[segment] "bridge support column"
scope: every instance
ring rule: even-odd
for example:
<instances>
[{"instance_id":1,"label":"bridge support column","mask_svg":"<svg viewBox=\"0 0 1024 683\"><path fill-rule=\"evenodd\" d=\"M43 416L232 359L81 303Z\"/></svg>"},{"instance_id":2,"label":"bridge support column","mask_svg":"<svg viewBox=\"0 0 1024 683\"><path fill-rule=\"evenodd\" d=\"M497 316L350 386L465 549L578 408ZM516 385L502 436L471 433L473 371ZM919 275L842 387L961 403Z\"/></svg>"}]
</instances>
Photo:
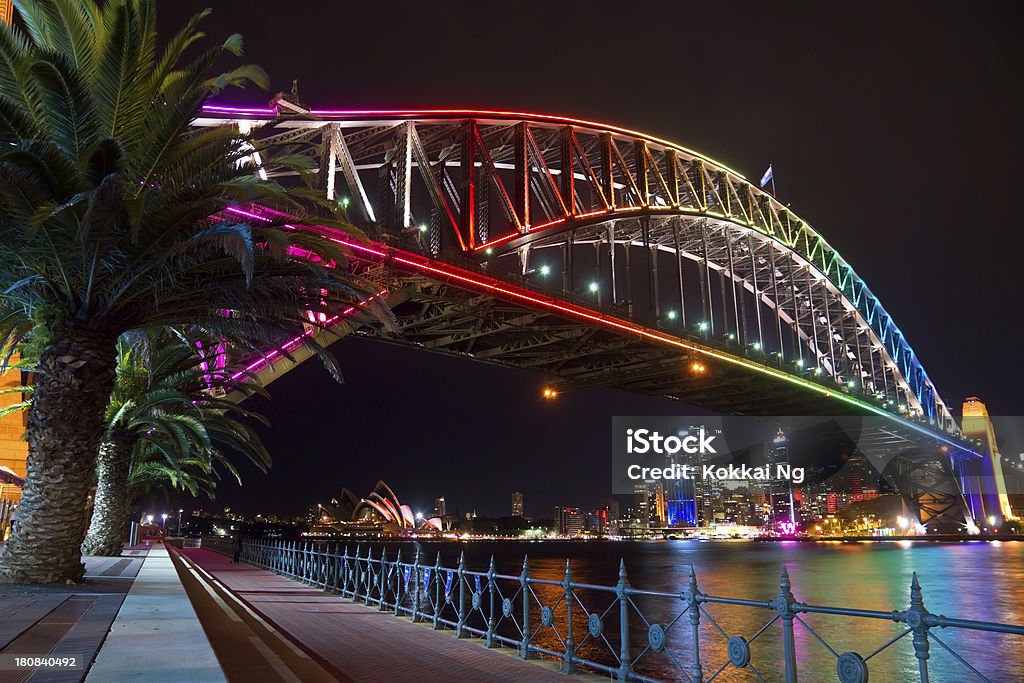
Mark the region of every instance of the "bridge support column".
<instances>
[{"instance_id":1,"label":"bridge support column","mask_svg":"<svg viewBox=\"0 0 1024 683\"><path fill-rule=\"evenodd\" d=\"M607 231L608 251L608 259L610 271L610 279L611 301L613 305L618 304L617 291L615 253L615 224L614 221L609 224Z\"/></svg>"},{"instance_id":2,"label":"bridge support column","mask_svg":"<svg viewBox=\"0 0 1024 683\"><path fill-rule=\"evenodd\" d=\"M672 223L673 243L676 259L676 267L678 283L679 312L682 328L686 327L686 319L684 288L683 261L680 238L680 222L678 218L673 218Z\"/></svg>"}]
</instances>

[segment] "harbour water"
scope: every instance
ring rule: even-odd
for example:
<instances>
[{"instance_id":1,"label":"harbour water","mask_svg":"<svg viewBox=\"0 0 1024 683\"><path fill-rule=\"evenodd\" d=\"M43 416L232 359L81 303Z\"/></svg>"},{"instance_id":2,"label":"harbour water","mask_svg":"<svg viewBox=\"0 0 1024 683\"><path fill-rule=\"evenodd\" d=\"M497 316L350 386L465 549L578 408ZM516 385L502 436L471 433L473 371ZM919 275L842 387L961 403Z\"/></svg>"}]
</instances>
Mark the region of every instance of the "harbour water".
<instances>
[{"instance_id":1,"label":"harbour water","mask_svg":"<svg viewBox=\"0 0 1024 683\"><path fill-rule=\"evenodd\" d=\"M891 612L908 608L912 573L917 571L927 610L950 617L1017 625L1024 624L1024 542L867 542L841 543L702 541L689 540L637 542L457 542L388 544L389 560L400 547L403 561L411 561L418 548L422 563L433 567L440 551L441 566L456 567L460 552L465 552L467 570L486 570L492 554L499 574L519 575L526 554L531 577L561 582L569 558L574 582L612 587L617 580L620 560L624 561L629 581L634 588L673 594L684 592L692 564L701 592L719 597L772 601L779 593L780 568L787 567L796 600L808 604ZM888 620L809 614L794 628L801 681L836 681L837 655L850 650L866 657L906 630L904 626ZM644 648L651 623L665 626L667 645L663 652L646 651L636 669L663 680L683 680L693 661L691 626L679 598L637 596L630 620L634 658ZM1024 681L1024 637L949 628L932 630L948 646L993 682ZM613 593L580 589L574 609L574 633L579 655L614 667L619 653L618 612ZM749 640L776 615L771 609L708 603L700 624L701 660L706 679L727 661L726 636L740 635ZM565 609L560 586L537 585L530 615L536 644L557 651L564 651ZM919 681L911 639L908 635L868 660L871 681ZM766 628L750 646L752 663L767 681L783 680L781 624L777 622ZM939 645L932 641L930 667L933 682L983 681ZM727 668L714 680L735 681L757 680L750 669ZM586 613L604 614L605 631L600 637L589 637ZM502 597L513 597L516 614L522 614L517 582L506 581L499 584ZM541 626L540 605L553 606L555 629ZM506 619L500 630L511 637L520 638L516 624Z\"/></svg>"}]
</instances>

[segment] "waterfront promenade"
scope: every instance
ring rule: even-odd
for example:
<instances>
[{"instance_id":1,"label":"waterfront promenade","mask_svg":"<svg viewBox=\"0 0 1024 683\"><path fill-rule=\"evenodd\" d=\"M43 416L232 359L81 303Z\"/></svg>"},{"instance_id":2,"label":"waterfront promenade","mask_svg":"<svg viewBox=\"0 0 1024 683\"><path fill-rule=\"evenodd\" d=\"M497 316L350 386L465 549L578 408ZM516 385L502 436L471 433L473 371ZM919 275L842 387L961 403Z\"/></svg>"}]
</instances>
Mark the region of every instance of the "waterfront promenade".
<instances>
[{"instance_id":1,"label":"waterfront promenade","mask_svg":"<svg viewBox=\"0 0 1024 683\"><path fill-rule=\"evenodd\" d=\"M0 656L40 655L77 658L76 667L64 670L26 670L0 669L0 680L4 683L71 683L83 680L91 663L104 643L110 640L106 637L128 601L141 569L150 558L148 545L125 549L121 558L97 557L83 557L86 568L84 582L74 585L29 586L14 584L0 584Z\"/></svg>"},{"instance_id":2,"label":"waterfront promenade","mask_svg":"<svg viewBox=\"0 0 1024 683\"><path fill-rule=\"evenodd\" d=\"M201 548L186 548L179 551L188 563L186 569L196 574L230 611L257 617L287 639L310 659L306 665L294 652L282 658L274 673L258 680L315 680L417 682L436 680L508 682L563 682L567 679L557 672L557 663L543 660L525 662L516 658L514 649L488 650L475 640L464 640L394 616L246 564L232 564L226 556ZM234 659L243 659L211 633L211 640L229 675ZM292 666L307 666L314 663L331 678L314 678L294 671L294 678L288 676ZM205 628L210 632L218 613L193 600ZM572 680L598 680L585 674Z\"/></svg>"},{"instance_id":3,"label":"waterfront promenade","mask_svg":"<svg viewBox=\"0 0 1024 683\"><path fill-rule=\"evenodd\" d=\"M293 683L456 680L517 683L521 681L565 681L555 662L544 660L525 662L516 658L514 648L488 650L476 641L462 640L394 616L246 564L232 564L229 558L206 549L190 548L179 550L159 544L125 549L121 558L85 557L86 577L82 584L43 586L0 585L0 655L77 656L76 667L61 670L0 668L0 683L109 683L114 681L216 683L232 682ZM598 680L586 674L572 677L578 681Z\"/></svg>"}]
</instances>

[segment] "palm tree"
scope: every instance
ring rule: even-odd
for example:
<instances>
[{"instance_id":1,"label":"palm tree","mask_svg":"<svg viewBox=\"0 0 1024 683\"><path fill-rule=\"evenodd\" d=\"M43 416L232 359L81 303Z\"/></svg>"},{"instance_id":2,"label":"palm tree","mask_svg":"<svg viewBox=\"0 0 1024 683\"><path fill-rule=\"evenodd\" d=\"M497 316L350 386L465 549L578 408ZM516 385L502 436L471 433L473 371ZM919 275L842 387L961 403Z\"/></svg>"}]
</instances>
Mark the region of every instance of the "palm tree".
<instances>
[{"instance_id":1,"label":"palm tree","mask_svg":"<svg viewBox=\"0 0 1024 683\"><path fill-rule=\"evenodd\" d=\"M95 0L14 0L21 26L0 26L0 347L11 353L28 347L39 362L27 427L28 471L16 529L0 559L0 579L36 583L79 580L84 572L80 554L86 500L116 371L118 337L130 329L190 325L243 351L278 345L302 333L306 310L331 315L342 306L365 299L367 289L344 268L346 254L335 242L273 222L254 224L224 212L235 202L258 202L273 205L302 221L327 212L321 224L344 228L333 207L310 191L257 180L250 155L256 142L229 128L190 129L204 99L225 87L266 81L262 70L246 65L211 79L212 68L221 57L241 54L241 38L236 35L187 62L183 55L205 35L197 29L206 12L197 15L159 51L155 26L155 0L112 0L100 6ZM310 170L300 162L282 158L302 179L312 182ZM336 372L331 357L308 336L302 338Z\"/></svg>"},{"instance_id":2,"label":"palm tree","mask_svg":"<svg viewBox=\"0 0 1024 683\"><path fill-rule=\"evenodd\" d=\"M107 409L105 434L98 450L97 466L97 487L89 530L82 547L84 554L117 556L121 554L123 533L128 518L130 473L136 460L147 462L150 472L156 472L153 456L161 457L165 466L181 473L181 462L204 462L209 473L215 463L224 465L238 478L238 471L218 447L226 444L265 471L270 464L270 456L246 419L254 419L266 423L258 414L245 410L235 402L217 398L218 391L239 391L242 395L267 394L256 385L210 369L191 341L164 334L135 348L126 335L118 343L117 380Z\"/></svg>"},{"instance_id":3,"label":"palm tree","mask_svg":"<svg viewBox=\"0 0 1024 683\"><path fill-rule=\"evenodd\" d=\"M133 503L141 497L152 492L169 488L182 491L194 497L204 494L213 500L218 478L208 458L199 456L191 458L178 459L169 464L160 453L141 442L133 455L128 490L129 504Z\"/></svg>"}]
</instances>

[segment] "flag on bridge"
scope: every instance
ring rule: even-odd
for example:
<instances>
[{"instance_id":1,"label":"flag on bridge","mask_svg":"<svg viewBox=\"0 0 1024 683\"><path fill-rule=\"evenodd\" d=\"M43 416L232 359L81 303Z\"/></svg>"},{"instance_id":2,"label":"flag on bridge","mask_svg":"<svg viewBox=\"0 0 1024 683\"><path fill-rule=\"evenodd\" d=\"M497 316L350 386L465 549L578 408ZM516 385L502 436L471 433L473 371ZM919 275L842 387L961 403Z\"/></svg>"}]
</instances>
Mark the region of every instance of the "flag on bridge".
<instances>
[{"instance_id":1,"label":"flag on bridge","mask_svg":"<svg viewBox=\"0 0 1024 683\"><path fill-rule=\"evenodd\" d=\"M763 188L771 181L773 180L773 169L771 163L761 178L759 185Z\"/></svg>"}]
</instances>

